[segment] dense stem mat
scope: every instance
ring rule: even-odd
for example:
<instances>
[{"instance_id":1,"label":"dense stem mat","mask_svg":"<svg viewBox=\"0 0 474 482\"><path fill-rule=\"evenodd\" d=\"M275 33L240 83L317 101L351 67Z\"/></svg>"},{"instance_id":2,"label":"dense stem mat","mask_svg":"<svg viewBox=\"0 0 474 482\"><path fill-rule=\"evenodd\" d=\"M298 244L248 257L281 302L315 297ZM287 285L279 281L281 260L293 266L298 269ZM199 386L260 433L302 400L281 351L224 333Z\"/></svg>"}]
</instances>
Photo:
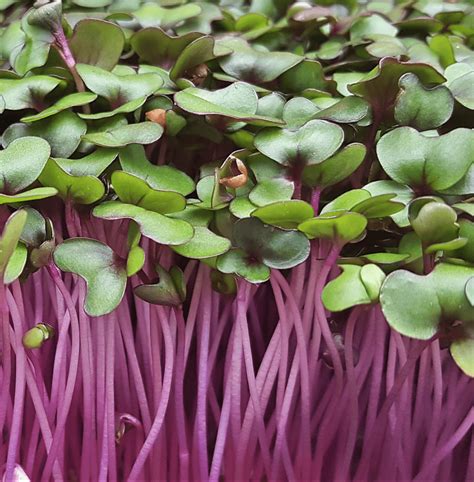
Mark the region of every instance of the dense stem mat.
<instances>
[{"instance_id":1,"label":"dense stem mat","mask_svg":"<svg viewBox=\"0 0 474 482\"><path fill-rule=\"evenodd\" d=\"M212 292L208 267L190 262L185 273L194 290L183 309L150 305L128 292L115 312L95 319L83 313L84 281L75 276L39 270L24 284L16 282L2 290L2 322L9 339L2 335L4 362L2 369L2 406L6 407L0 456L10 475L21 466L32 480L126 480L217 480L222 476L227 480L308 480L386 480L387 475L396 480L468 480L473 465L472 436L473 417L472 400L473 381L461 373L437 340L426 342L410 340L390 331L378 307L354 309L346 324L320 318L312 297L296 291L297 276L310 276L309 263L297 272L275 276L270 284L255 287L243 281L239 285L237 298ZM37 351L26 351L21 341L24 332L39 320L48 321L58 335ZM333 332L333 351L322 334L329 324ZM303 326L303 316L310 311L308 327ZM123 240L107 239L112 245ZM100 229L96 221L90 229Z\"/></svg>"}]
</instances>

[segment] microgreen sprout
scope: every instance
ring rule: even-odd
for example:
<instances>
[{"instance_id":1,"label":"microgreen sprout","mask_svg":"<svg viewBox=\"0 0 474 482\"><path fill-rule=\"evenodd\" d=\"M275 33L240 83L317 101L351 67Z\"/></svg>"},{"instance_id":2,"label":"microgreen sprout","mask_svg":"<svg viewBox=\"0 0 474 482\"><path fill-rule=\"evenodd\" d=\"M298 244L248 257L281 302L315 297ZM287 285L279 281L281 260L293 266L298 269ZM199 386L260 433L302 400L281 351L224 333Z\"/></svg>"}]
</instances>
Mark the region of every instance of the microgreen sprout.
<instances>
[{"instance_id":1,"label":"microgreen sprout","mask_svg":"<svg viewBox=\"0 0 474 482\"><path fill-rule=\"evenodd\" d=\"M474 9L471 1L415 0L293 2L289 0L75 0L53 1L0 0L0 476L1 480L147 481L320 480L474 481L473 395L474 361Z\"/></svg>"}]
</instances>

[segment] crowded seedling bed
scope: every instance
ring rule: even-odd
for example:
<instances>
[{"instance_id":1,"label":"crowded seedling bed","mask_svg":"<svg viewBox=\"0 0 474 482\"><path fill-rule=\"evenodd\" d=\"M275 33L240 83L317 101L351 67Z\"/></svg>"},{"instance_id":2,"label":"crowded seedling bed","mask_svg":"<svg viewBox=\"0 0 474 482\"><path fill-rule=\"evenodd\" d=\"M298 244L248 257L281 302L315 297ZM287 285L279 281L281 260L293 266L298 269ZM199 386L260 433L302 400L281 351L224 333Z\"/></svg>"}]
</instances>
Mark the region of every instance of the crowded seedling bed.
<instances>
[{"instance_id":1,"label":"crowded seedling bed","mask_svg":"<svg viewBox=\"0 0 474 482\"><path fill-rule=\"evenodd\" d=\"M474 10L471 1L404 0L302 2L259 0L84 0L44 1L0 0L0 475L3 481L279 481L474 481L474 443Z\"/></svg>"}]
</instances>

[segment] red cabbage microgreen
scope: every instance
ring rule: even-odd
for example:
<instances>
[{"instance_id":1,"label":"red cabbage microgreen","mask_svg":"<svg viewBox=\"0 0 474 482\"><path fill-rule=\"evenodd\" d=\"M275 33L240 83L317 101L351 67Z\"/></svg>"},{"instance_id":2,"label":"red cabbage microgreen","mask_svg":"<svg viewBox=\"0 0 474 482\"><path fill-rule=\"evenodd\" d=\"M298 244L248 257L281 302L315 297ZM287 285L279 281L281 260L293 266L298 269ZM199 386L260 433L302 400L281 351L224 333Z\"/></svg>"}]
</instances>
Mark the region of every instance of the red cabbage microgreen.
<instances>
[{"instance_id":1,"label":"red cabbage microgreen","mask_svg":"<svg viewBox=\"0 0 474 482\"><path fill-rule=\"evenodd\" d=\"M473 391L474 365L474 97L473 8L469 1L360 2L355 0L291 1L76 0L52 1L0 0L0 324L0 476L4 481L209 480L333 480L474 481Z\"/></svg>"}]
</instances>

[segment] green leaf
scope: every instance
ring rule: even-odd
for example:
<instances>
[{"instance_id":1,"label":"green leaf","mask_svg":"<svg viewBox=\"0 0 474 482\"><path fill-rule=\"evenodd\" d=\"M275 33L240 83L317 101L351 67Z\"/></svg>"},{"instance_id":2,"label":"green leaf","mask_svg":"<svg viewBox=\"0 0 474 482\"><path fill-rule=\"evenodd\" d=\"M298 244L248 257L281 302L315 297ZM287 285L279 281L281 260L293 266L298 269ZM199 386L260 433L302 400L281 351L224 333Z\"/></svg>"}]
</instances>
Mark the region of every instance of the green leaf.
<instances>
[{"instance_id":1,"label":"green leaf","mask_svg":"<svg viewBox=\"0 0 474 482\"><path fill-rule=\"evenodd\" d=\"M467 281L467 282L465 286L465 293L467 298L471 305L472 306L474 306L474 276Z\"/></svg>"},{"instance_id":2,"label":"green leaf","mask_svg":"<svg viewBox=\"0 0 474 482\"><path fill-rule=\"evenodd\" d=\"M212 32L212 22L223 18L223 15L218 5L202 1L195 2L201 9L201 13L197 16L188 19L176 27L177 34L186 34L192 32L198 32L208 34Z\"/></svg>"},{"instance_id":3,"label":"green leaf","mask_svg":"<svg viewBox=\"0 0 474 482\"><path fill-rule=\"evenodd\" d=\"M441 65L445 68L452 64L456 63L453 46L450 41L447 35L438 34L433 36L428 39L428 44L431 50L435 52L438 56L440 60Z\"/></svg>"},{"instance_id":4,"label":"green leaf","mask_svg":"<svg viewBox=\"0 0 474 482\"><path fill-rule=\"evenodd\" d=\"M305 221L298 226L298 229L307 235L311 239L320 238L332 240L336 244L341 246L360 237L364 232L367 225L367 219L362 215L358 213L348 212L327 212L317 217Z\"/></svg>"},{"instance_id":5,"label":"green leaf","mask_svg":"<svg viewBox=\"0 0 474 482\"><path fill-rule=\"evenodd\" d=\"M283 112L281 116L286 123L289 129L297 129L303 126L308 121L313 119L320 109L320 108L316 106L314 102L304 97L294 97L284 104ZM259 109L262 100L271 96L267 96L259 100Z\"/></svg>"},{"instance_id":6,"label":"green leaf","mask_svg":"<svg viewBox=\"0 0 474 482\"><path fill-rule=\"evenodd\" d=\"M77 274L85 280L87 285L87 292L84 307L86 313L90 316L101 316L111 312L118 306L124 295L127 278L124 263L108 246L96 240L85 238L75 238L66 240L56 248L53 255L55 264L63 271Z\"/></svg>"},{"instance_id":7,"label":"green leaf","mask_svg":"<svg viewBox=\"0 0 474 482\"><path fill-rule=\"evenodd\" d=\"M40 107L43 98L60 84L61 80L57 78L51 77L44 75L33 75L22 79L0 78L0 94L3 98L6 110L19 110L31 108L35 109Z\"/></svg>"},{"instance_id":8,"label":"green leaf","mask_svg":"<svg viewBox=\"0 0 474 482\"><path fill-rule=\"evenodd\" d=\"M49 159L38 180L45 186L56 188L62 199L66 201L70 200L78 204L92 204L102 198L105 194L105 188L102 182L94 176L73 176L64 171L53 159Z\"/></svg>"},{"instance_id":9,"label":"green leaf","mask_svg":"<svg viewBox=\"0 0 474 482\"><path fill-rule=\"evenodd\" d=\"M149 73L125 75L118 75L98 67L84 64L78 64L77 67L78 72L89 90L107 99L115 109L131 101L136 101L148 97L159 89L163 84L162 78L158 75L154 73ZM140 104L133 108L126 109L125 112L131 112L141 105Z\"/></svg>"},{"instance_id":10,"label":"green leaf","mask_svg":"<svg viewBox=\"0 0 474 482\"><path fill-rule=\"evenodd\" d=\"M447 86L458 103L471 110L474 110L474 67L465 63L457 63L448 67L445 72L445 76L447 79Z\"/></svg>"},{"instance_id":11,"label":"green leaf","mask_svg":"<svg viewBox=\"0 0 474 482\"><path fill-rule=\"evenodd\" d=\"M321 298L324 305L329 311L336 312L343 311L354 306L365 304L370 304L372 301L361 278L361 274L362 266L346 264L341 266L342 272L338 277L331 281L324 287Z\"/></svg>"},{"instance_id":12,"label":"green leaf","mask_svg":"<svg viewBox=\"0 0 474 482\"><path fill-rule=\"evenodd\" d=\"M27 19L29 24L41 27L52 32L56 31L61 28L62 22L62 2L58 0L47 3L43 2L37 3Z\"/></svg>"},{"instance_id":13,"label":"green leaf","mask_svg":"<svg viewBox=\"0 0 474 482\"><path fill-rule=\"evenodd\" d=\"M166 306L180 306L186 300L186 287L183 273L178 267L174 266L171 269L169 273L159 265L155 266L159 279L157 283L137 286L134 290L135 295L149 303Z\"/></svg>"},{"instance_id":14,"label":"green leaf","mask_svg":"<svg viewBox=\"0 0 474 482\"><path fill-rule=\"evenodd\" d=\"M287 201L291 199L294 191L294 183L283 177L278 178L273 178L264 180L260 182L253 188L249 194L249 198L250 202L257 206L265 206L280 201Z\"/></svg>"},{"instance_id":15,"label":"green leaf","mask_svg":"<svg viewBox=\"0 0 474 482\"><path fill-rule=\"evenodd\" d=\"M86 92L79 92L77 93L69 94L59 100L54 104L35 115L26 116L20 119L22 123L23 122L34 122L52 116L70 108L85 105L90 103L94 101L97 97L95 94Z\"/></svg>"},{"instance_id":16,"label":"green leaf","mask_svg":"<svg viewBox=\"0 0 474 482\"><path fill-rule=\"evenodd\" d=\"M362 163L366 154L366 148L363 144L353 143L343 148L331 157L320 163L306 166L303 172L303 182L310 187L317 187L321 189L334 185L349 177Z\"/></svg>"},{"instance_id":17,"label":"green leaf","mask_svg":"<svg viewBox=\"0 0 474 482\"><path fill-rule=\"evenodd\" d=\"M399 88L398 83L401 76L406 73L410 72L416 75L421 82L425 85L436 85L444 82L445 78L432 67L426 64L411 62L401 62L394 58L387 57L380 60L378 67L372 71L361 80L349 86L348 89L353 94L363 97L371 104L375 115L385 117L391 114Z\"/></svg>"},{"instance_id":18,"label":"green leaf","mask_svg":"<svg viewBox=\"0 0 474 482\"><path fill-rule=\"evenodd\" d=\"M339 123L355 123L365 118L370 113L370 106L364 99L354 96L347 96L331 106L316 113L314 118L327 120Z\"/></svg>"},{"instance_id":19,"label":"green leaf","mask_svg":"<svg viewBox=\"0 0 474 482\"><path fill-rule=\"evenodd\" d=\"M21 29L24 33L19 44L14 45L14 50L10 54L10 59L16 72L20 75L25 75L33 69L44 65L47 61L53 37L50 31L38 25L33 25L29 23L30 18L34 12L31 10L21 18Z\"/></svg>"},{"instance_id":20,"label":"green leaf","mask_svg":"<svg viewBox=\"0 0 474 482\"><path fill-rule=\"evenodd\" d=\"M291 129L282 129L274 127L270 127L260 131L255 138L254 142L255 146L261 153L283 165L306 165L317 164L327 159L334 154L341 145L344 139L344 131L338 125L322 120L313 120L308 122L300 128L295 130Z\"/></svg>"},{"instance_id":21,"label":"green leaf","mask_svg":"<svg viewBox=\"0 0 474 482\"><path fill-rule=\"evenodd\" d=\"M239 219L242 218L250 217L251 213L258 207L252 203L247 196L241 196L243 197L238 197L232 200L229 206L229 209L232 214Z\"/></svg>"},{"instance_id":22,"label":"green leaf","mask_svg":"<svg viewBox=\"0 0 474 482\"><path fill-rule=\"evenodd\" d=\"M130 40L131 45L133 49L142 60L153 65L158 65L165 64L171 61L175 61L186 47L189 44L202 36L202 34L195 32L191 32L184 35L174 36L168 34L160 28L151 27L140 30L134 34Z\"/></svg>"},{"instance_id":23,"label":"green leaf","mask_svg":"<svg viewBox=\"0 0 474 482\"><path fill-rule=\"evenodd\" d=\"M3 134L3 145L7 146L16 139L27 136L35 136L40 137L47 141L51 147L51 155L54 157L62 157L66 158L72 155L75 151L80 143L81 137L86 132L87 124L74 113L70 111L63 111L51 117L29 124L25 124L19 123L10 125Z\"/></svg>"},{"instance_id":24,"label":"green leaf","mask_svg":"<svg viewBox=\"0 0 474 482\"><path fill-rule=\"evenodd\" d=\"M436 333L441 316L442 310L438 300L435 288L432 283L423 281L423 278L410 272L402 270L398 270L388 276L382 288L380 300L383 312L390 326L403 335L419 339L429 339Z\"/></svg>"},{"instance_id":25,"label":"green leaf","mask_svg":"<svg viewBox=\"0 0 474 482\"><path fill-rule=\"evenodd\" d=\"M469 377L474 378L474 338L465 338L456 340L451 344L450 349L451 354L454 360L460 369Z\"/></svg>"},{"instance_id":26,"label":"green leaf","mask_svg":"<svg viewBox=\"0 0 474 482\"><path fill-rule=\"evenodd\" d=\"M222 273L231 274L236 274L239 276L252 283L262 283L266 281L270 278L270 269L264 264L252 259L243 251L239 249L231 249L231 250L217 258L217 267Z\"/></svg>"},{"instance_id":27,"label":"green leaf","mask_svg":"<svg viewBox=\"0 0 474 482\"><path fill-rule=\"evenodd\" d=\"M415 233L412 231L403 236L400 241L398 249L400 253L405 253L409 255L406 264L407 264L407 268L417 273L418 274L422 274L424 269L423 254L423 250L421 241Z\"/></svg>"},{"instance_id":28,"label":"green leaf","mask_svg":"<svg viewBox=\"0 0 474 482\"><path fill-rule=\"evenodd\" d=\"M227 192L217 183L215 175L208 175L210 176L205 176L200 179L196 186L196 192L200 201L202 201L197 205L203 209L216 210L223 209L227 204L227 199L221 195Z\"/></svg>"},{"instance_id":29,"label":"green leaf","mask_svg":"<svg viewBox=\"0 0 474 482\"><path fill-rule=\"evenodd\" d=\"M375 264L367 264L362 267L360 273L360 278L365 287L370 299L373 303L377 303L379 299L381 288L386 276L384 272Z\"/></svg>"},{"instance_id":30,"label":"green leaf","mask_svg":"<svg viewBox=\"0 0 474 482\"><path fill-rule=\"evenodd\" d=\"M187 242L193 237L193 227L188 223L184 221L176 219L172 219L158 213L146 210L140 207L115 201L109 201L96 206L93 211L93 215L99 218L109 220L126 219L130 219L136 222L140 226L140 231L143 235L160 244L169 245L180 245Z\"/></svg>"},{"instance_id":31,"label":"green leaf","mask_svg":"<svg viewBox=\"0 0 474 482\"><path fill-rule=\"evenodd\" d=\"M317 93L323 91L334 90L333 82L329 81L325 78L322 65L317 61L305 59L284 72L278 79L278 83L282 91L288 93L298 93L305 96L311 97Z\"/></svg>"},{"instance_id":32,"label":"green leaf","mask_svg":"<svg viewBox=\"0 0 474 482\"><path fill-rule=\"evenodd\" d=\"M465 294L465 286L467 282L474 274L474 268L442 263L437 265L429 275L421 276L402 270L395 271L388 276L383 284L380 299L383 312L389 324L401 334L414 338L427 340L435 335L441 322L471 322L474 316L474 309L469 302Z\"/></svg>"},{"instance_id":33,"label":"green leaf","mask_svg":"<svg viewBox=\"0 0 474 482\"><path fill-rule=\"evenodd\" d=\"M23 137L13 141L7 148L0 152L0 192L9 195L15 194L31 185L38 177L42 171L50 155L50 147L46 141L37 137Z\"/></svg>"},{"instance_id":34,"label":"green leaf","mask_svg":"<svg viewBox=\"0 0 474 482\"><path fill-rule=\"evenodd\" d=\"M371 198L370 193L364 189L354 189L345 192L330 202L321 210L321 215L329 212L344 211L350 211L354 206Z\"/></svg>"},{"instance_id":35,"label":"green leaf","mask_svg":"<svg viewBox=\"0 0 474 482\"><path fill-rule=\"evenodd\" d=\"M289 201L284 201L272 203L254 210L251 215L258 218L264 223L286 229L295 229L304 221L314 216L314 211L311 205L301 200L287 200Z\"/></svg>"},{"instance_id":36,"label":"green leaf","mask_svg":"<svg viewBox=\"0 0 474 482\"><path fill-rule=\"evenodd\" d=\"M164 30L172 28L184 20L195 17L201 13L201 8L195 4L191 4L183 5L172 8L164 8L152 3L146 3L133 13L134 15L141 25L143 27L160 27Z\"/></svg>"},{"instance_id":37,"label":"green leaf","mask_svg":"<svg viewBox=\"0 0 474 482\"><path fill-rule=\"evenodd\" d=\"M344 52L345 44L346 42L344 38L340 37L335 37L321 44L319 49L316 53L318 59L323 60L333 60L340 56Z\"/></svg>"},{"instance_id":38,"label":"green leaf","mask_svg":"<svg viewBox=\"0 0 474 482\"><path fill-rule=\"evenodd\" d=\"M388 35L380 34L374 34L371 38L375 41L366 47L367 52L374 57L380 58L387 57L395 57L403 55L407 55L407 50L404 45L402 41L394 37Z\"/></svg>"},{"instance_id":39,"label":"green leaf","mask_svg":"<svg viewBox=\"0 0 474 482\"><path fill-rule=\"evenodd\" d=\"M418 210L410 208L409 216L412 227L425 246L429 246L435 244L444 243L452 240L458 236L459 226L457 223L457 215L455 210L449 206L441 202L428 202ZM411 207L417 206L412 203Z\"/></svg>"},{"instance_id":40,"label":"green leaf","mask_svg":"<svg viewBox=\"0 0 474 482\"><path fill-rule=\"evenodd\" d=\"M217 235L207 228L203 226L196 226L194 229L194 235L191 240L179 246L173 246L173 250L177 253L188 258L197 259L203 259L210 258L221 255L230 249L231 245L229 240L223 237Z\"/></svg>"},{"instance_id":41,"label":"green leaf","mask_svg":"<svg viewBox=\"0 0 474 482\"><path fill-rule=\"evenodd\" d=\"M208 210L202 209L192 204L188 204L184 210L173 213L172 212L169 216L175 219L181 219L190 223L193 227L200 226L207 227L210 223L214 217L213 212Z\"/></svg>"},{"instance_id":42,"label":"green leaf","mask_svg":"<svg viewBox=\"0 0 474 482\"><path fill-rule=\"evenodd\" d=\"M357 43L363 40L373 38L373 36L378 34L389 35L394 37L397 35L398 29L378 14L372 14L372 15L360 17L353 23L350 29L350 38L353 43Z\"/></svg>"},{"instance_id":43,"label":"green leaf","mask_svg":"<svg viewBox=\"0 0 474 482\"><path fill-rule=\"evenodd\" d=\"M20 242L19 241L12 255L9 260L4 273L3 280L4 284L9 284L18 279L22 272L26 264L28 255L28 251L25 245Z\"/></svg>"},{"instance_id":44,"label":"green leaf","mask_svg":"<svg viewBox=\"0 0 474 482\"><path fill-rule=\"evenodd\" d=\"M27 212L24 210L17 210L7 220L3 228L2 236L0 238L0 275L3 279L9 262L15 251L27 219Z\"/></svg>"},{"instance_id":45,"label":"green leaf","mask_svg":"<svg viewBox=\"0 0 474 482\"><path fill-rule=\"evenodd\" d=\"M156 166L150 163L147 158L143 146L136 145L130 145L120 150L120 162L123 170L138 177L147 182L150 187L156 190L164 190L177 192L185 196L191 193L195 190L195 185L193 180L183 172L170 166Z\"/></svg>"},{"instance_id":46,"label":"green leaf","mask_svg":"<svg viewBox=\"0 0 474 482\"><path fill-rule=\"evenodd\" d=\"M444 86L438 86L431 89L426 89L414 74L408 73L402 76L399 80L400 91L395 106L395 119L399 124L404 125L411 126L419 130L427 130L436 128L447 122L451 116L454 106L454 100L448 88Z\"/></svg>"},{"instance_id":47,"label":"green leaf","mask_svg":"<svg viewBox=\"0 0 474 482\"><path fill-rule=\"evenodd\" d=\"M374 253L366 254L359 257L365 260L369 261L378 265L385 265L398 264L404 261L409 258L408 254L391 253L387 252L380 253Z\"/></svg>"},{"instance_id":48,"label":"green leaf","mask_svg":"<svg viewBox=\"0 0 474 482\"><path fill-rule=\"evenodd\" d=\"M193 87L187 88L182 91L176 93L174 97L175 103L182 109L193 114L204 115L216 115L249 123L259 125L282 125L283 121L262 116L256 114L258 106L258 100L256 92L250 85L241 82L237 82L222 89L210 91Z\"/></svg>"},{"instance_id":49,"label":"green leaf","mask_svg":"<svg viewBox=\"0 0 474 482\"><path fill-rule=\"evenodd\" d=\"M113 187L119 198L123 203L135 205L150 211L166 214L183 210L186 206L186 200L183 195L176 192L168 191L160 191L152 189L147 183L138 177L123 171L114 171L111 178Z\"/></svg>"},{"instance_id":50,"label":"green leaf","mask_svg":"<svg viewBox=\"0 0 474 482\"><path fill-rule=\"evenodd\" d=\"M381 194L383 195L373 196L368 199L362 201L351 208L352 211L362 214L368 219L383 218L394 214L404 209L404 204L393 201L395 194Z\"/></svg>"},{"instance_id":51,"label":"green leaf","mask_svg":"<svg viewBox=\"0 0 474 482\"><path fill-rule=\"evenodd\" d=\"M303 262L309 256L310 246L308 239L301 233L294 231L289 231L266 225L256 218L245 218L235 222L233 230L233 241L235 246L243 250L251 259L264 264L270 268L281 269L289 269Z\"/></svg>"},{"instance_id":52,"label":"green leaf","mask_svg":"<svg viewBox=\"0 0 474 482\"><path fill-rule=\"evenodd\" d=\"M158 124L151 122L140 122L142 123L130 124L111 128L101 132L91 133L82 136L82 139L96 145L104 147L122 147L131 144L150 144L160 139L163 133L163 128Z\"/></svg>"},{"instance_id":53,"label":"green leaf","mask_svg":"<svg viewBox=\"0 0 474 482\"><path fill-rule=\"evenodd\" d=\"M452 207L471 216L474 216L474 204L472 203L468 203L460 202L462 203L457 203L452 205Z\"/></svg>"},{"instance_id":54,"label":"green leaf","mask_svg":"<svg viewBox=\"0 0 474 482\"><path fill-rule=\"evenodd\" d=\"M41 187L32 189L13 195L0 194L0 205L4 204L8 204L28 202L36 200L39 200L55 196L58 192L55 188L47 187Z\"/></svg>"},{"instance_id":55,"label":"green leaf","mask_svg":"<svg viewBox=\"0 0 474 482\"><path fill-rule=\"evenodd\" d=\"M335 72L333 76L334 81L335 81L337 86L337 90L340 94L344 96L348 96L353 93L348 88L353 84L355 84L365 78L365 74L361 72Z\"/></svg>"},{"instance_id":56,"label":"green leaf","mask_svg":"<svg viewBox=\"0 0 474 482\"><path fill-rule=\"evenodd\" d=\"M78 159L73 159L55 158L56 163L66 172L74 176L85 176L87 175L97 177L101 175L116 158L118 154L118 151L114 149L98 148L90 154Z\"/></svg>"},{"instance_id":57,"label":"green leaf","mask_svg":"<svg viewBox=\"0 0 474 482\"><path fill-rule=\"evenodd\" d=\"M114 2L112 1L114 0L72 0L73 3L79 6L87 8L99 8L107 6Z\"/></svg>"},{"instance_id":58,"label":"green leaf","mask_svg":"<svg viewBox=\"0 0 474 482\"><path fill-rule=\"evenodd\" d=\"M391 215L391 217L396 224L400 227L406 227L410 225L408 218L408 204L415 197L415 193L407 186L388 180L381 180L372 182L364 186L364 190L368 191L372 196L376 196L384 194L391 194L396 196L391 199L394 201L399 202L405 205L404 209L396 213Z\"/></svg>"},{"instance_id":59,"label":"green leaf","mask_svg":"<svg viewBox=\"0 0 474 482\"><path fill-rule=\"evenodd\" d=\"M215 269L213 269L210 276L213 290L221 294L226 295L235 295L237 291L237 282L235 276L231 274L226 274L219 271Z\"/></svg>"},{"instance_id":60,"label":"green leaf","mask_svg":"<svg viewBox=\"0 0 474 482\"><path fill-rule=\"evenodd\" d=\"M44 217L36 210L30 207L24 208L27 213L27 218L23 230L21 234L20 240L29 247L37 247L46 240L47 236L46 225L46 221Z\"/></svg>"},{"instance_id":61,"label":"green leaf","mask_svg":"<svg viewBox=\"0 0 474 482\"><path fill-rule=\"evenodd\" d=\"M143 268L145 261L145 253L143 249L139 246L133 246L128 253L126 267L127 276L130 277L134 275Z\"/></svg>"},{"instance_id":62,"label":"green leaf","mask_svg":"<svg viewBox=\"0 0 474 482\"><path fill-rule=\"evenodd\" d=\"M140 108L146 101L146 97L142 97L137 99L127 102L121 105L115 109L110 111L100 112L93 114L84 114L78 113L79 117L86 120L97 120L109 118L121 114L125 114L133 112Z\"/></svg>"},{"instance_id":63,"label":"green leaf","mask_svg":"<svg viewBox=\"0 0 474 482\"><path fill-rule=\"evenodd\" d=\"M458 250L466 245L468 240L466 238L458 237L448 241L432 244L424 250L428 254L435 253L439 251L449 252Z\"/></svg>"},{"instance_id":64,"label":"green leaf","mask_svg":"<svg viewBox=\"0 0 474 482\"><path fill-rule=\"evenodd\" d=\"M472 194L474 191L474 164L471 164L466 173L458 182L449 188L445 190L443 190L442 194L449 195L454 195L459 196Z\"/></svg>"},{"instance_id":65,"label":"green leaf","mask_svg":"<svg viewBox=\"0 0 474 482\"><path fill-rule=\"evenodd\" d=\"M474 224L472 221L461 219L459 222L459 227L458 236L467 239L467 243L462 247L454 252L450 253L450 257L451 256L462 259L470 263L474 264Z\"/></svg>"},{"instance_id":66,"label":"green leaf","mask_svg":"<svg viewBox=\"0 0 474 482\"><path fill-rule=\"evenodd\" d=\"M93 65L108 70L112 70L119 60L125 44L125 38L121 28L113 23L102 20L88 18L80 21L76 24L73 34L69 42L71 50L77 63Z\"/></svg>"},{"instance_id":67,"label":"green leaf","mask_svg":"<svg viewBox=\"0 0 474 482\"><path fill-rule=\"evenodd\" d=\"M418 188L424 188L428 187L435 191L448 189L461 179L466 173L472 163L471 153L474 142L474 132L468 129L461 128L453 130L441 136L427 137L419 133L415 129L408 127L402 127L393 130L382 137L377 145L377 152L379 160L384 170L391 178L399 183Z\"/></svg>"},{"instance_id":68,"label":"green leaf","mask_svg":"<svg viewBox=\"0 0 474 482\"><path fill-rule=\"evenodd\" d=\"M188 73L195 67L218 57L231 53L231 50L221 46L215 46L215 41L213 37L207 36L206 36L195 39L184 47L170 72L170 79L174 81Z\"/></svg>"},{"instance_id":69,"label":"green leaf","mask_svg":"<svg viewBox=\"0 0 474 482\"><path fill-rule=\"evenodd\" d=\"M237 38L230 38L219 41L218 45L230 49L233 53L230 55L219 59L219 65L225 73L237 79L255 84L259 84L272 81L291 68L303 61L303 57L298 56L288 52L276 52L257 50L251 47L245 40Z\"/></svg>"}]
</instances>

